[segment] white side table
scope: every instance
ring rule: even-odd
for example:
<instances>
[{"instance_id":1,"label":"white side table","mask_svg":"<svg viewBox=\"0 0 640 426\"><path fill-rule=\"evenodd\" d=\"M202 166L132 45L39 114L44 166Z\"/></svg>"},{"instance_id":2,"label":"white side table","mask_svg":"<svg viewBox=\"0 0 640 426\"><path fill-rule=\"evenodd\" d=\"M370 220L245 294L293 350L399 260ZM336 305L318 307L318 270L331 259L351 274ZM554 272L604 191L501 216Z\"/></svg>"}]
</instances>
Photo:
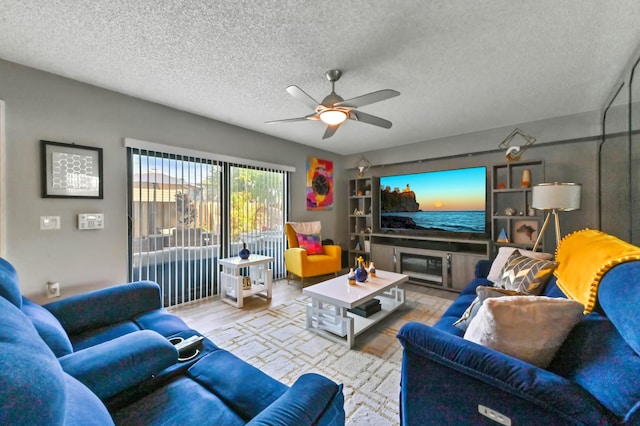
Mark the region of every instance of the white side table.
<instances>
[{"instance_id":1,"label":"white side table","mask_svg":"<svg viewBox=\"0 0 640 426\"><path fill-rule=\"evenodd\" d=\"M243 308L243 299L249 296L256 295L269 299L272 297L272 271L269 267L269 263L274 261L273 257L251 254L248 259L244 260L238 257L224 258L218 259L218 263L222 268L219 275L219 279L221 295L221 300L229 304L238 308ZM245 268L248 268L248 275L242 275L243 271L246 274ZM243 284L247 279L251 280L243 286Z\"/></svg>"}]
</instances>

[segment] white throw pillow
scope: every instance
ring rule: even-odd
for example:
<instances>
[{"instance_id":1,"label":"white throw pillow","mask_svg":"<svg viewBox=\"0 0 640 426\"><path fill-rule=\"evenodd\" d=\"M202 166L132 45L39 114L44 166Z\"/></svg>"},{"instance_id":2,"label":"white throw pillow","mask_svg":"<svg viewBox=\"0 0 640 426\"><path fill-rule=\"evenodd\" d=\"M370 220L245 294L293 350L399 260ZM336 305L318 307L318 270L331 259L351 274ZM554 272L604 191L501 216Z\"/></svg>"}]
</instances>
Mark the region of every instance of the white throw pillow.
<instances>
[{"instance_id":1,"label":"white throw pillow","mask_svg":"<svg viewBox=\"0 0 640 426\"><path fill-rule=\"evenodd\" d=\"M583 316L584 306L577 301L561 298L553 298L542 296L507 296L485 300L463 335L465 339L491 348L542 368L546 368L569 333L575 325Z\"/></svg>"},{"instance_id":2,"label":"white throw pillow","mask_svg":"<svg viewBox=\"0 0 640 426\"><path fill-rule=\"evenodd\" d=\"M513 247L500 247L497 255L493 262L487 278L490 281L494 283L499 280L500 274L501 271L513 251L518 250L524 256L542 260L551 260L554 256L549 253L535 252L528 250L521 249Z\"/></svg>"}]
</instances>

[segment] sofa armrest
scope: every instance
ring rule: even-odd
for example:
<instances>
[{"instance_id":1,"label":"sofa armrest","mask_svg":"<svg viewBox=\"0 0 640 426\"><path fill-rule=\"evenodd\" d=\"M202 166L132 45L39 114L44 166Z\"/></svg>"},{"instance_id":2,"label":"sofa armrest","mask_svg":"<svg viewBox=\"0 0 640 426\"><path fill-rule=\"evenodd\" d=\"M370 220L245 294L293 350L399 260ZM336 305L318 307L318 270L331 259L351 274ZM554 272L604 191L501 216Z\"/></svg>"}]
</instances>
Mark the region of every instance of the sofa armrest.
<instances>
[{"instance_id":1,"label":"sofa armrest","mask_svg":"<svg viewBox=\"0 0 640 426\"><path fill-rule=\"evenodd\" d=\"M481 404L506 415L516 424L537 419L539 424L607 424L614 420L605 413L596 399L581 387L560 376L499 352L423 324L413 322L405 324L397 335L404 348L401 378L401 409L403 419L409 423L418 416L432 414L438 409L443 419L456 417L459 422L476 423L486 420L477 413Z\"/></svg>"},{"instance_id":2,"label":"sofa armrest","mask_svg":"<svg viewBox=\"0 0 640 426\"><path fill-rule=\"evenodd\" d=\"M318 424L345 424L344 399L341 386L322 376L312 373L303 375L280 397L250 421L247 425L288 425L292 426Z\"/></svg>"},{"instance_id":3,"label":"sofa armrest","mask_svg":"<svg viewBox=\"0 0 640 426\"><path fill-rule=\"evenodd\" d=\"M69 335L76 334L86 330L102 327L128 320L137 315L162 307L159 284L149 281L138 281L80 294L51 303L43 306L55 316Z\"/></svg>"},{"instance_id":4,"label":"sofa armrest","mask_svg":"<svg viewBox=\"0 0 640 426\"><path fill-rule=\"evenodd\" d=\"M77 379L89 388L103 401L126 389L152 377L178 361L178 353L174 346L166 338L155 332L147 330L137 331L59 358L60 363L64 371Z\"/></svg>"},{"instance_id":5,"label":"sofa armrest","mask_svg":"<svg viewBox=\"0 0 640 426\"><path fill-rule=\"evenodd\" d=\"M324 245L322 246L323 250L323 253L328 256L340 259L342 250L340 246L336 245Z\"/></svg>"}]
</instances>

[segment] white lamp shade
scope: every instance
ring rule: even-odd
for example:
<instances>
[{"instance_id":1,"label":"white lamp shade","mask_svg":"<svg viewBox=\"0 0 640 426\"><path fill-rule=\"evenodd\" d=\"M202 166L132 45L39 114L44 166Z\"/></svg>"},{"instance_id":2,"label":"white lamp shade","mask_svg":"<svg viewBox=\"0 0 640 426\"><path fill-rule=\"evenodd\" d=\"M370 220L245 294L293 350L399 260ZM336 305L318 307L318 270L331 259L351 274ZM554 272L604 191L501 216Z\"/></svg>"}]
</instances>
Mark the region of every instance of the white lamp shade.
<instances>
[{"instance_id":1,"label":"white lamp shade","mask_svg":"<svg viewBox=\"0 0 640 426\"><path fill-rule=\"evenodd\" d=\"M532 208L540 210L549 210L568 211L580 209L581 193L581 185L573 183L543 183L534 186L532 192Z\"/></svg>"},{"instance_id":2,"label":"white lamp shade","mask_svg":"<svg viewBox=\"0 0 640 426\"><path fill-rule=\"evenodd\" d=\"M328 109L320 113L320 119L325 123L329 125L335 125L339 124L343 122L347 119L347 115L344 111L331 109Z\"/></svg>"}]
</instances>

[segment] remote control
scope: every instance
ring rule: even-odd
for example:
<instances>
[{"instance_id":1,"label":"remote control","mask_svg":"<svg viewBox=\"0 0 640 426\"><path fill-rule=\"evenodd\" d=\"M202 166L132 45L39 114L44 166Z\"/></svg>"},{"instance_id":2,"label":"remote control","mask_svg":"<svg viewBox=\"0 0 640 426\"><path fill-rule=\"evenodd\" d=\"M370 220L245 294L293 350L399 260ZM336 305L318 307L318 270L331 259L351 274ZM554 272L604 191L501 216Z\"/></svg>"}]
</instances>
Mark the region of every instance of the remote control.
<instances>
[{"instance_id":1,"label":"remote control","mask_svg":"<svg viewBox=\"0 0 640 426\"><path fill-rule=\"evenodd\" d=\"M204 336L194 335L176 344L175 347L178 351L180 356L188 354L195 348L200 345L204 338Z\"/></svg>"}]
</instances>

